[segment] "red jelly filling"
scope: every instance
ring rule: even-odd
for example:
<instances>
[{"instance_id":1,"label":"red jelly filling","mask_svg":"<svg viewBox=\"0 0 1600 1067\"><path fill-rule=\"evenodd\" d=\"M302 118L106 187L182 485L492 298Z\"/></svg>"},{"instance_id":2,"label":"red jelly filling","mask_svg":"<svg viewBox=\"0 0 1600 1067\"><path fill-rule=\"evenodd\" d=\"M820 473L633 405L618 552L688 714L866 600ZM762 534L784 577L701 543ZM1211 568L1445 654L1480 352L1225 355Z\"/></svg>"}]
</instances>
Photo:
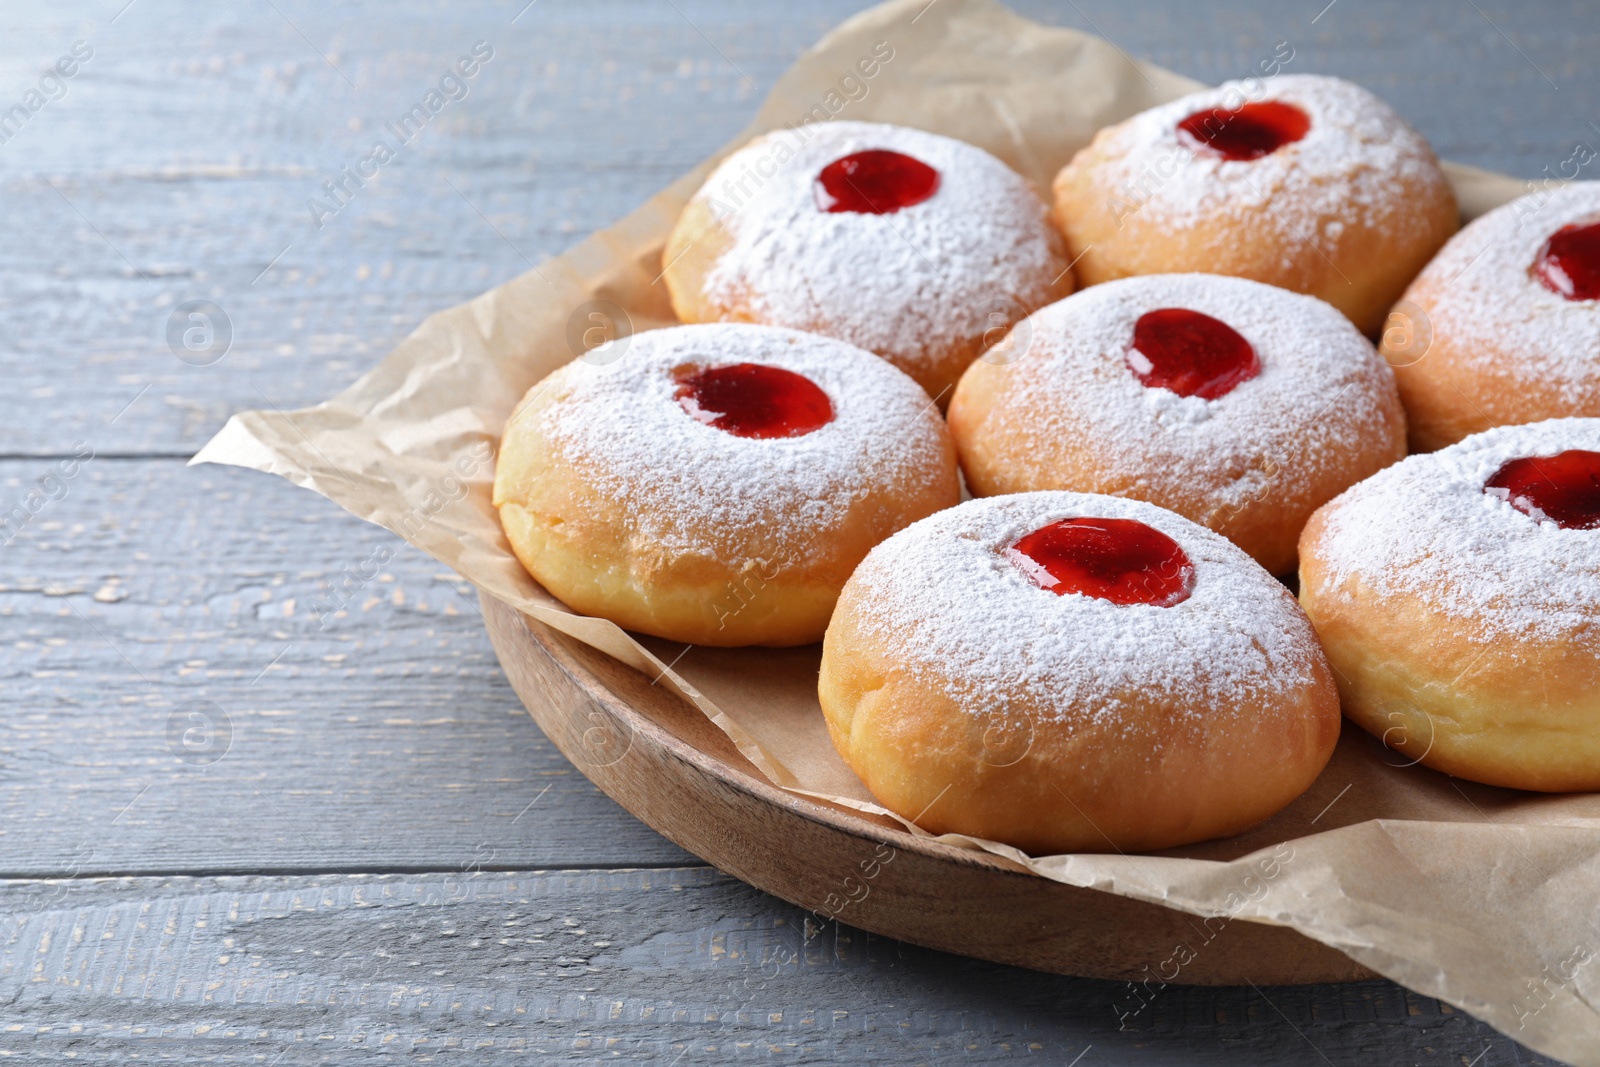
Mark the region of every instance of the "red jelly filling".
<instances>
[{"instance_id":1,"label":"red jelly filling","mask_svg":"<svg viewBox=\"0 0 1600 1067\"><path fill-rule=\"evenodd\" d=\"M1202 313L1184 308L1163 308L1145 313L1135 324L1133 340L1126 358L1129 367L1145 387L1169 389L1181 396L1198 396L1212 401L1259 374L1260 365L1252 345L1229 325Z\"/></svg>"},{"instance_id":2,"label":"red jelly filling","mask_svg":"<svg viewBox=\"0 0 1600 1067\"><path fill-rule=\"evenodd\" d=\"M1245 103L1239 110L1208 109L1193 113L1179 123L1178 127L1194 144L1232 161L1248 161L1258 159L1303 138L1310 129L1310 118L1298 107L1278 101Z\"/></svg>"},{"instance_id":3,"label":"red jelly filling","mask_svg":"<svg viewBox=\"0 0 1600 1067\"><path fill-rule=\"evenodd\" d=\"M821 210L832 213L845 212L876 214L888 214L923 202L932 197L939 187L939 174L935 169L912 157L890 150L875 149L854 153L829 163L819 174L814 187L816 202Z\"/></svg>"},{"instance_id":4,"label":"red jelly filling","mask_svg":"<svg viewBox=\"0 0 1600 1067\"><path fill-rule=\"evenodd\" d=\"M1553 456L1523 458L1507 462L1486 483L1485 492L1505 498L1512 506L1537 520L1548 520L1565 529L1600 529L1600 451L1568 450Z\"/></svg>"},{"instance_id":5,"label":"red jelly filling","mask_svg":"<svg viewBox=\"0 0 1600 1067\"><path fill-rule=\"evenodd\" d=\"M1124 605L1141 604L1170 607L1188 598L1193 587L1194 569L1189 557L1172 538L1136 520L1100 518L1075 518L1056 521L1019 539L1010 549L1011 559L1040 587L1058 594L1079 593Z\"/></svg>"},{"instance_id":6,"label":"red jelly filling","mask_svg":"<svg viewBox=\"0 0 1600 1067\"><path fill-rule=\"evenodd\" d=\"M1543 246L1533 266L1534 274L1546 287L1570 300L1600 300L1600 222L1586 225L1567 225L1556 231Z\"/></svg>"},{"instance_id":7,"label":"red jelly filling","mask_svg":"<svg viewBox=\"0 0 1600 1067\"><path fill-rule=\"evenodd\" d=\"M778 438L799 436L815 431L835 418L832 404L824 391L804 376L776 367L747 363L708 368L680 378L675 395L683 409L699 421L733 435L752 438Z\"/></svg>"}]
</instances>

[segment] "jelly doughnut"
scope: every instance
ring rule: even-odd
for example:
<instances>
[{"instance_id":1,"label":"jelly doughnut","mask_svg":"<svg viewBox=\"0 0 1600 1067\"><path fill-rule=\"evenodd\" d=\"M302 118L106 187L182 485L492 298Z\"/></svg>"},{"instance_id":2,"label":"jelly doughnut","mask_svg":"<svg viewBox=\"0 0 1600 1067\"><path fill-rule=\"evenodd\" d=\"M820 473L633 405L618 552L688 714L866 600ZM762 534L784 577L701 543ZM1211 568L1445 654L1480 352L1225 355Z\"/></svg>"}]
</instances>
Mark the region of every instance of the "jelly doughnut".
<instances>
[{"instance_id":1,"label":"jelly doughnut","mask_svg":"<svg viewBox=\"0 0 1600 1067\"><path fill-rule=\"evenodd\" d=\"M1346 318L1321 300L1239 278L1192 274L1133 277L1091 287L1032 315L1002 349L1011 361L984 358L967 370L952 399L948 416L968 485L976 496L1055 489L1129 496L1164 506L1231 539L1273 574L1292 572L1300 530L1313 511L1343 490L1405 455L1405 423L1390 369Z\"/></svg>"},{"instance_id":2,"label":"jelly doughnut","mask_svg":"<svg viewBox=\"0 0 1600 1067\"><path fill-rule=\"evenodd\" d=\"M664 276L676 314L683 322L750 321L823 333L879 354L912 376L942 405L964 368L1025 314L1072 291L1071 271L1045 205L1028 182L988 152L957 140L905 127L854 122L831 122L766 133L726 158L689 203L669 237L663 256Z\"/></svg>"},{"instance_id":3,"label":"jelly doughnut","mask_svg":"<svg viewBox=\"0 0 1600 1067\"><path fill-rule=\"evenodd\" d=\"M1600 790L1600 419L1572 418L1490 429L1434 453L1413 456L1347 491L1315 514L1301 541L1301 599L1335 669L1346 716L1413 761L1482 783L1540 791Z\"/></svg>"},{"instance_id":4,"label":"jelly doughnut","mask_svg":"<svg viewBox=\"0 0 1600 1067\"><path fill-rule=\"evenodd\" d=\"M1343 312L1367 335L1375 337L1392 303L1459 225L1455 197L1428 143L1381 100L1350 82L1323 76L1283 75L1264 81L1231 83L1194 93L1104 129L1060 171L1054 183L1055 209L1082 285L1135 275L1199 271L1243 277L1319 297Z\"/></svg>"},{"instance_id":5,"label":"jelly doughnut","mask_svg":"<svg viewBox=\"0 0 1600 1067\"><path fill-rule=\"evenodd\" d=\"M704 645L791 645L819 641L844 581L871 547L901 528L960 499L954 451L942 418L916 383L882 359L836 340L791 330L746 324L714 324L649 331L633 336L625 358L602 366L581 360L562 367L530 390L507 425L495 471L494 500L511 547L530 574L568 607L648 634Z\"/></svg>"},{"instance_id":6,"label":"jelly doughnut","mask_svg":"<svg viewBox=\"0 0 1600 1067\"><path fill-rule=\"evenodd\" d=\"M1401 397L1408 410L1412 447L1419 452L1439 448L1492 426L1520 424L1552 418L1600 416L1600 182L1583 182L1521 198L1480 217L1456 235L1411 285L1384 333L1382 351L1395 368Z\"/></svg>"},{"instance_id":7,"label":"jelly doughnut","mask_svg":"<svg viewBox=\"0 0 1600 1067\"><path fill-rule=\"evenodd\" d=\"M1270 816L1305 790L1327 764L1341 725L1334 682L1313 630L1287 590L1229 541L1171 512L1140 501L1071 492L1041 492L973 500L913 524L873 549L846 585L824 641L818 693L834 745L883 805L933 833L961 833L1002 841L1034 854L1161 848L1238 832Z\"/></svg>"}]
</instances>

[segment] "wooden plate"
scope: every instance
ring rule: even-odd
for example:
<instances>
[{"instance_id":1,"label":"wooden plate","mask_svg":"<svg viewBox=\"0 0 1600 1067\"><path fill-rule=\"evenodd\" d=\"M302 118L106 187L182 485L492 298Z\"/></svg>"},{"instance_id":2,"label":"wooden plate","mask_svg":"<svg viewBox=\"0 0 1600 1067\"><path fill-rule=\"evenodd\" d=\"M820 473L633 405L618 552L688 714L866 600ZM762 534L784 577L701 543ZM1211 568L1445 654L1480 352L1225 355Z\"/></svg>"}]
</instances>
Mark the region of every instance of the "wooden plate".
<instances>
[{"instance_id":1,"label":"wooden plate","mask_svg":"<svg viewBox=\"0 0 1600 1067\"><path fill-rule=\"evenodd\" d=\"M817 915L919 945L1054 973L1156 982L1178 944L1203 945L1174 981L1204 985L1322 983L1372 977L1372 973L1339 952L1287 928L1234 919L1213 932L1192 915L1099 891L1069 886L1033 875L998 857L923 839L848 809L788 793L770 784L699 710L620 662L529 619L491 596L480 597L489 635L513 687L542 731L598 787L659 833L723 871Z\"/></svg>"}]
</instances>

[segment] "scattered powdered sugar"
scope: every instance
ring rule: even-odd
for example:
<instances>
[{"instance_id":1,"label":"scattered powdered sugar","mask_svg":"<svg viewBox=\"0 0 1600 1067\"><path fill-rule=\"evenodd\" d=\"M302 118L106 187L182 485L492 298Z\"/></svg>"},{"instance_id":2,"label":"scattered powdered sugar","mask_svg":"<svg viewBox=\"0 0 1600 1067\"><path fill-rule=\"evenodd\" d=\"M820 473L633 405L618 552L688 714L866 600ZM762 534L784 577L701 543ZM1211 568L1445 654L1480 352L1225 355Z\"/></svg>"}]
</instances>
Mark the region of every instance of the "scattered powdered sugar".
<instances>
[{"instance_id":1,"label":"scattered powdered sugar","mask_svg":"<svg viewBox=\"0 0 1600 1067\"><path fill-rule=\"evenodd\" d=\"M996 324L1007 325L1048 298L1051 285L1067 265L1044 205L1027 181L989 153L957 140L905 127L854 122L831 122L775 132L728 157L698 193L732 235L733 244L706 278L705 293L721 304L748 303L762 321L803 329L818 329L908 367L926 365L951 348L979 337ZM888 149L912 156L939 171L938 191L926 201L884 215L821 211L812 188L821 169L838 158L867 149Z\"/></svg>"},{"instance_id":2,"label":"scattered powdered sugar","mask_svg":"<svg viewBox=\"0 0 1600 1067\"><path fill-rule=\"evenodd\" d=\"M1027 436L1072 441L1074 448L1099 456L1101 468L1138 474L1139 484L1168 495L1203 485L1217 486L1211 502L1218 509L1239 507L1279 485L1293 485L1335 466L1364 441L1386 432L1386 414L1395 403L1392 371L1344 315L1321 300L1245 279L1201 274L1136 276L1091 287L1035 313L1031 320L1031 348L1003 372L1017 377L1009 416L1028 426ZM1260 372L1214 401L1143 385L1128 366L1135 323L1146 312L1171 306L1203 312L1233 328L1256 350Z\"/></svg>"},{"instance_id":3,"label":"scattered powdered sugar","mask_svg":"<svg viewBox=\"0 0 1600 1067\"><path fill-rule=\"evenodd\" d=\"M1427 292L1426 312L1433 337L1450 337L1456 361L1486 379L1484 390L1516 389L1520 382L1536 380L1557 390L1564 401L1575 406L1600 404L1600 301L1571 301L1545 287L1531 270L1547 239L1564 225L1600 222L1600 182L1582 182L1524 197L1489 212L1455 235L1415 282Z\"/></svg>"},{"instance_id":4,"label":"scattered powdered sugar","mask_svg":"<svg viewBox=\"0 0 1600 1067\"><path fill-rule=\"evenodd\" d=\"M1592 631L1600 610L1600 530L1565 529L1521 513L1501 495L1484 493L1484 485L1507 461L1577 449L1600 451L1600 419L1556 419L1532 424L1492 428L1435 453L1414 455L1350 489L1332 502L1318 552L1327 570L1326 587L1333 595L1410 596L1461 623L1463 634L1482 641L1569 635L1576 631Z\"/></svg>"},{"instance_id":5,"label":"scattered powdered sugar","mask_svg":"<svg viewBox=\"0 0 1600 1067\"><path fill-rule=\"evenodd\" d=\"M1427 221L1407 207L1406 188L1445 182L1430 146L1384 102L1366 90L1342 79L1313 75L1283 75L1261 82L1228 82L1141 113L1103 135L1104 166L1126 212L1137 211L1177 230L1223 218L1273 233L1287 250L1309 240L1325 250L1335 247L1352 223L1363 229L1379 225L1400 232L1423 230ZM1234 161L1200 149L1177 126L1185 117L1205 109L1234 109L1243 101L1279 101L1299 107L1311 120L1306 136L1253 161Z\"/></svg>"},{"instance_id":6,"label":"scattered powdered sugar","mask_svg":"<svg viewBox=\"0 0 1600 1067\"><path fill-rule=\"evenodd\" d=\"M807 566L828 550L828 534L861 509L877 509L882 488L936 484L947 477L942 420L916 382L878 357L833 339L792 330L745 324L675 326L634 335L624 358L607 365L571 362L550 379L551 402L530 416L571 478L583 479L613 513L626 516L641 556L706 557L722 563ZM834 407L834 419L813 432L790 438L759 439L736 436L696 420L677 401L675 369L696 370L738 363L766 364L800 374L822 389Z\"/></svg>"},{"instance_id":7,"label":"scattered powdered sugar","mask_svg":"<svg viewBox=\"0 0 1600 1067\"><path fill-rule=\"evenodd\" d=\"M1314 680L1321 647L1289 592L1228 540L1155 505L1120 498L1058 491L975 499L917 522L876 547L852 576L850 597L865 629L890 636L905 671L946 691L976 717L1005 712L1008 700L1055 710L1057 721L1078 721L1115 729L1125 722L1128 700L1161 707L1187 728L1201 726L1221 708L1247 709ZM1191 595L1175 606L1123 605L1081 594L1061 595L1039 588L1004 554L1019 538L1052 522L1071 517L1137 519L1176 540L1196 569Z\"/></svg>"}]
</instances>

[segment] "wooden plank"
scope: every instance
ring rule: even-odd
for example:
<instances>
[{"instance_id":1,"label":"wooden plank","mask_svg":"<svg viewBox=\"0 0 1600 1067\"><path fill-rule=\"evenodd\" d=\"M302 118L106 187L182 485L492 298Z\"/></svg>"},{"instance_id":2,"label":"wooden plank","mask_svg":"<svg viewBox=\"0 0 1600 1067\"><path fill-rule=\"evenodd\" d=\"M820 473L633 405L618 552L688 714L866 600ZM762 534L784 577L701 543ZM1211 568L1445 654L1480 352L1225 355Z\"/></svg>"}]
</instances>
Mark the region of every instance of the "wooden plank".
<instances>
[{"instance_id":1,"label":"wooden plank","mask_svg":"<svg viewBox=\"0 0 1600 1067\"><path fill-rule=\"evenodd\" d=\"M69 86L0 151L8 248L0 257L0 366L15 398L47 407L50 417L0 419L0 454L61 454L83 439L103 452L189 454L237 408L309 405L348 383L432 311L462 301L615 219L735 133L791 58L857 4L838 2L752 12L731 0L691 3L538 4L510 26L520 1L384 7L279 3L304 39L269 5L163 5L144 0L111 25L101 9L84 3L7 5L0 98L20 97L56 53L92 36L95 54ZM1418 124L1443 155L1533 178L1566 158L1576 140L1600 145L1586 102L1600 96L1600 70L1586 60L1600 45L1595 5L1437 8L1393 3L1338 3L1312 25L1313 12L1254 0L1150 6L1020 3L1035 18L1103 31L1127 51L1211 82L1244 73L1280 39L1297 49L1289 69L1342 74L1375 88ZM468 93L320 230L306 204L327 180L368 152L373 137L478 39L497 50ZM198 297L218 303L232 324L231 350L212 366L188 366L170 352L165 334L176 307Z\"/></svg>"},{"instance_id":2,"label":"wooden plank","mask_svg":"<svg viewBox=\"0 0 1600 1067\"><path fill-rule=\"evenodd\" d=\"M0 669L0 875L82 872L445 869L489 853L498 867L683 863L688 856L616 808L553 750L511 692L489 646L473 593L451 573L389 535L280 480L231 468L185 468L173 461L88 459L3 550L0 608L7 643ZM41 461L0 462L1 512L58 469ZM320 615L349 575L349 610Z\"/></svg>"},{"instance_id":3,"label":"wooden plank","mask_svg":"<svg viewBox=\"0 0 1600 1067\"><path fill-rule=\"evenodd\" d=\"M0 454L54 453L83 438L106 451L190 453L238 407L311 404L343 387L434 310L459 303L618 218L738 131L778 72L850 7L837 2L768 26L725 4L706 25L718 46L669 5L634 3L612 10L639 32L621 35L584 5L541 4L510 25L521 3L349 7L292 3L197 7L145 1L108 26L86 3L71 12L37 3L7 40L17 72L10 95L25 93L35 65L89 36L95 51L62 99L47 106L0 153L10 246L0 266L1 363L20 396L51 404L53 419L0 426ZM468 90L320 229L307 205L325 182L368 155L383 126L405 112L478 40L495 50ZM211 367L188 366L170 352L165 333L175 306L202 297L222 306L231 324L232 348ZM148 393L111 427L108 421L147 385ZM737 71L718 55L717 46L740 56Z\"/></svg>"},{"instance_id":4,"label":"wooden plank","mask_svg":"<svg viewBox=\"0 0 1600 1067\"><path fill-rule=\"evenodd\" d=\"M1050 976L946 956L815 920L724 876L702 869L598 872L447 872L402 876L159 878L12 883L0 887L1 1051L37 1061L141 1058L182 1063L348 1063L380 1060L569 1063L609 1061L679 1064L760 1062L942 1064L981 1062L1227 1064L1337 1063L1546 1064L1469 1017L1380 981L1317 989L1164 989L1139 1010L1127 984Z\"/></svg>"}]
</instances>

